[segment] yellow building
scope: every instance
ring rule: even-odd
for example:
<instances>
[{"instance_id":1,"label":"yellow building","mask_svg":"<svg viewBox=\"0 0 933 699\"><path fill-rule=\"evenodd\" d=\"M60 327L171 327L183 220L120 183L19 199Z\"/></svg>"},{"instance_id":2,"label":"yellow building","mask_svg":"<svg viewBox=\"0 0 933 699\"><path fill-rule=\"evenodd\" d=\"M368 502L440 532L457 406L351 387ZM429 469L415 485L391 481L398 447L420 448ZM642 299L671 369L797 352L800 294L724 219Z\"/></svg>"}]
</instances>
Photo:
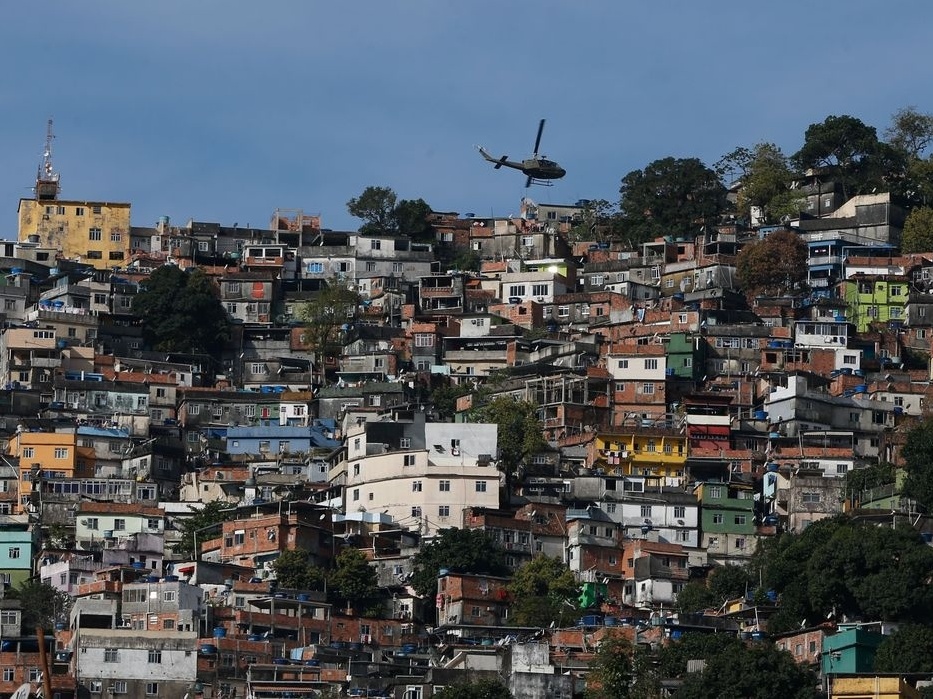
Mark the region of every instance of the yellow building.
<instances>
[{"instance_id":1,"label":"yellow building","mask_svg":"<svg viewBox=\"0 0 933 699\"><path fill-rule=\"evenodd\" d=\"M64 433L32 432L23 431L15 434L9 441L8 454L19 460L19 512L24 512L33 492L33 482L38 479L52 480L90 477L93 473L95 455L93 447L80 446L77 433Z\"/></svg>"},{"instance_id":2,"label":"yellow building","mask_svg":"<svg viewBox=\"0 0 933 699\"><path fill-rule=\"evenodd\" d=\"M678 432L649 428L622 432L598 434L592 443L593 453L590 460L594 467L612 475L646 477L646 485L655 486L678 485L682 482L687 455L686 437Z\"/></svg>"},{"instance_id":3,"label":"yellow building","mask_svg":"<svg viewBox=\"0 0 933 699\"><path fill-rule=\"evenodd\" d=\"M123 203L46 199L25 199L20 199L18 210L18 240L22 243L32 243L59 250L64 258L78 260L99 269L125 266L130 257L130 224L131 204Z\"/></svg>"},{"instance_id":4,"label":"yellow building","mask_svg":"<svg viewBox=\"0 0 933 699\"><path fill-rule=\"evenodd\" d=\"M833 680L830 695L833 699L862 699L866 698L879 699L919 699L921 695L917 690L905 682L902 678L894 676L876 676L870 677L863 676L859 677L838 677Z\"/></svg>"}]
</instances>

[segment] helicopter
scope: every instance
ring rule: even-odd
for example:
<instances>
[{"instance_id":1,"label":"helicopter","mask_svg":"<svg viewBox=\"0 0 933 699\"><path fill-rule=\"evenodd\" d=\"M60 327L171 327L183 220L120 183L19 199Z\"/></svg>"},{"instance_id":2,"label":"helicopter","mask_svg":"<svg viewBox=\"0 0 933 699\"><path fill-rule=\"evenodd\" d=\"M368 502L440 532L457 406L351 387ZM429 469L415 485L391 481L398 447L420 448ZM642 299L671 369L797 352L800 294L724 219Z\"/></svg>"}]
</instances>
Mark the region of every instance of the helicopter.
<instances>
[{"instance_id":1,"label":"helicopter","mask_svg":"<svg viewBox=\"0 0 933 699\"><path fill-rule=\"evenodd\" d=\"M546 119L541 119L539 124L532 157L521 161L510 161L506 155L496 158L489 154L482 146L478 146L478 150L484 159L495 164L493 169L499 169L504 166L522 171L527 177L525 187L529 188L531 184L537 184L548 186L552 184L550 180L559 179L565 175L566 171L555 162L539 156L538 150Z\"/></svg>"}]
</instances>

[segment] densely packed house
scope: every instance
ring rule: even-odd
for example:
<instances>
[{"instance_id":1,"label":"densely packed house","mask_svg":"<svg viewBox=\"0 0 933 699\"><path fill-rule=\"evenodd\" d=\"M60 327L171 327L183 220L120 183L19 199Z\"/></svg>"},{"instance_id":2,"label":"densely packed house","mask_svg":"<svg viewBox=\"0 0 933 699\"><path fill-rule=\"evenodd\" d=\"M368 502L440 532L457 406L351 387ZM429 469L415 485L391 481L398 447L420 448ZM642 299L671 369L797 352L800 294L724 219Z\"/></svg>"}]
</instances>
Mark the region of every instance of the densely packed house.
<instances>
[{"instance_id":1,"label":"densely packed house","mask_svg":"<svg viewBox=\"0 0 933 699\"><path fill-rule=\"evenodd\" d=\"M578 696L595 646L610 631L647 644L677 636L687 622L671 613L684 586L717 566L746 564L761 539L874 504L871 496L845 490L846 474L869 464L899 461L896 427L925 413L930 387L933 255L899 254L899 220L886 194L827 200L820 214L770 228L724 221L689 239L676 233L634 247L587 237L578 227L585 204L551 205L524 199L515 218L432 213L430 239L329 230L300 210L276 210L267 229L161 219L155 227L132 226L130 203L65 200L54 182L39 182L36 198L20 200L17 239L2 243L0 362L0 573L8 589L37 578L72 600L43 639L24 626L18 601L0 598L0 694L49 679L55 697L313 697L330 687L357 696L425 697L468 671L507 678L517 696ZM165 265L206 273L233 332L217 358L149 347L133 303L151 274ZM567 624L546 630L514 623L509 574L545 556L561 561L584 589ZM807 286L797 295L748 297L735 281L741 247L779 230L790 230L807 244ZM413 556L452 528L483 530L503 552L507 570L495 576L443 569L430 593L413 588ZM282 585L276 560L297 550L311 569L332 569L349 548L361 552L379 584L365 608L337 602L325 587ZM516 437L477 410L508 397L532 407L542 440L519 464L506 464L504 445ZM763 631L764 616L742 602L712 611L705 624L739 634ZM321 295L337 287L351 294L324 352L314 339ZM807 664L826 647L835 654L850 652L820 629L776 640ZM220 504L223 519L192 528L199 511ZM888 492L879 505L895 514L906 505ZM468 251L476 264L457 268L450 251Z\"/></svg>"}]
</instances>

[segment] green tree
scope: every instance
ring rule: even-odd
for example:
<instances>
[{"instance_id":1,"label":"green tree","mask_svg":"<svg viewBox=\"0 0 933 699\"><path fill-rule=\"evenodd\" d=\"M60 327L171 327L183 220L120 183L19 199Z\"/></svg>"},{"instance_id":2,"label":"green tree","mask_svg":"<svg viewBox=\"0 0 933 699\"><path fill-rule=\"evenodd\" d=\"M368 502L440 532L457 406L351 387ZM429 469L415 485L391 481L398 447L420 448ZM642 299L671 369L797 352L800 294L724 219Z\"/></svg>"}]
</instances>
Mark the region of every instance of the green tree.
<instances>
[{"instance_id":1,"label":"green tree","mask_svg":"<svg viewBox=\"0 0 933 699\"><path fill-rule=\"evenodd\" d=\"M726 564L713 569L708 578L708 585L713 594L718 606L729 600L745 597L750 589L754 588L747 568L739 565Z\"/></svg>"},{"instance_id":2,"label":"green tree","mask_svg":"<svg viewBox=\"0 0 933 699\"><path fill-rule=\"evenodd\" d=\"M686 613L702 611L711 608L719 608L728 600L746 596L751 584L748 571L745 567L736 565L725 565L714 568L705 581L691 581L678 593L676 603L679 610Z\"/></svg>"},{"instance_id":3,"label":"green tree","mask_svg":"<svg viewBox=\"0 0 933 699\"><path fill-rule=\"evenodd\" d=\"M714 595L707 585L706 581L696 580L692 580L685 585L677 595L675 603L678 610L682 613L696 613L719 606Z\"/></svg>"},{"instance_id":4,"label":"green tree","mask_svg":"<svg viewBox=\"0 0 933 699\"><path fill-rule=\"evenodd\" d=\"M197 549L207 540L219 537L221 530L220 525L228 520L233 508L232 504L219 500L213 500L198 508L188 505L191 515L181 520L179 524L180 536L178 541L173 547L174 552L186 558L197 559L200 553Z\"/></svg>"},{"instance_id":5,"label":"green tree","mask_svg":"<svg viewBox=\"0 0 933 699\"><path fill-rule=\"evenodd\" d=\"M895 467L887 461L851 470L846 473L846 496L859 496L862 492L885 485L895 483L896 479Z\"/></svg>"},{"instance_id":6,"label":"green tree","mask_svg":"<svg viewBox=\"0 0 933 699\"><path fill-rule=\"evenodd\" d=\"M916 501L925 512L933 512L933 418L927 418L910 430L907 434L904 446L901 453L905 463L905 469L907 473L903 489L903 495Z\"/></svg>"},{"instance_id":7,"label":"green tree","mask_svg":"<svg viewBox=\"0 0 933 699\"><path fill-rule=\"evenodd\" d=\"M442 420L449 420L453 418L456 413L456 407L457 399L472 392L472 387L467 383L455 384L446 382L434 388L431 394L431 403Z\"/></svg>"},{"instance_id":8,"label":"green tree","mask_svg":"<svg viewBox=\"0 0 933 699\"><path fill-rule=\"evenodd\" d=\"M45 631L52 631L56 623L67 621L72 602L71 597L65 593L50 585L36 580L25 580L16 587L7 591L6 596L20 602L22 613L21 627L23 632L28 635L32 635L36 628L41 628Z\"/></svg>"},{"instance_id":9,"label":"green tree","mask_svg":"<svg viewBox=\"0 0 933 699\"><path fill-rule=\"evenodd\" d=\"M804 146L792 157L798 169L823 168L830 169L842 184L844 196L848 197L869 190L872 186L884 185L879 179L880 172L889 167L888 160L894 157L893 149L885 148L878 139L876 129L851 116L828 116L823 122L810 125L805 133Z\"/></svg>"},{"instance_id":10,"label":"green tree","mask_svg":"<svg viewBox=\"0 0 933 699\"><path fill-rule=\"evenodd\" d=\"M789 653L778 649L771 643L758 643L751 645L737 644L730 647L728 652L708 657L703 671L684 675L683 684L677 692L677 699L769 699L774 696L789 699L817 699L821 696L815 674L797 664Z\"/></svg>"},{"instance_id":11,"label":"green tree","mask_svg":"<svg viewBox=\"0 0 933 699\"><path fill-rule=\"evenodd\" d=\"M308 553L302 550L290 549L281 552L272 564L279 587L288 589L301 590L322 590L324 586L325 573L322 569L315 566L311 563Z\"/></svg>"},{"instance_id":12,"label":"green tree","mask_svg":"<svg viewBox=\"0 0 933 699\"><path fill-rule=\"evenodd\" d=\"M775 223L784 215L796 215L802 207L803 200L798 191L790 189L794 176L788 159L777 145L770 143L759 143L752 149L750 162L739 191L737 205L744 214L752 207L758 207L767 222Z\"/></svg>"},{"instance_id":13,"label":"green tree","mask_svg":"<svg viewBox=\"0 0 933 699\"><path fill-rule=\"evenodd\" d=\"M493 679L481 679L474 681L463 681L448 686L433 695L436 699L510 699L514 698L509 690L501 681Z\"/></svg>"},{"instance_id":14,"label":"green tree","mask_svg":"<svg viewBox=\"0 0 933 699\"><path fill-rule=\"evenodd\" d=\"M398 231L402 234L419 241L431 241L433 237L433 228L430 223L429 218L432 212L431 207L421 198L414 200L401 200L394 209L392 213Z\"/></svg>"},{"instance_id":15,"label":"green tree","mask_svg":"<svg viewBox=\"0 0 933 699\"><path fill-rule=\"evenodd\" d=\"M874 671L881 673L933 673L933 627L919 624L906 624L890 635L886 636L878 648L874 660Z\"/></svg>"},{"instance_id":16,"label":"green tree","mask_svg":"<svg viewBox=\"0 0 933 699\"><path fill-rule=\"evenodd\" d=\"M890 125L886 130L884 134L886 140L889 144L902 151L912 160L920 159L933 140L933 114L922 113L914 106L909 106L895 111Z\"/></svg>"},{"instance_id":17,"label":"green tree","mask_svg":"<svg viewBox=\"0 0 933 699\"><path fill-rule=\"evenodd\" d=\"M519 567L514 574L508 590L511 597L510 618L516 625L546 627L553 623L560 627L567 626L569 622L576 614L576 605L575 601L579 594L579 586L573 572L558 558L540 555Z\"/></svg>"},{"instance_id":18,"label":"green tree","mask_svg":"<svg viewBox=\"0 0 933 699\"><path fill-rule=\"evenodd\" d=\"M766 589L774 589L778 594L778 611L769 622L769 630L776 632L797 628L802 623L812 624L830 618L866 619L895 621L924 618L933 611L933 589L926 583L933 567L933 552L913 529L878 527L872 524L840 516L813 523L799 534L785 533L763 543L753 558L752 567L762 578Z\"/></svg>"},{"instance_id":19,"label":"green tree","mask_svg":"<svg viewBox=\"0 0 933 699\"><path fill-rule=\"evenodd\" d=\"M390 187L369 186L357 197L353 198L347 202L347 210L353 216L363 220L363 224L359 229L362 234L393 234L398 232L398 223L395 214L397 199L396 193Z\"/></svg>"},{"instance_id":20,"label":"green tree","mask_svg":"<svg viewBox=\"0 0 933 699\"><path fill-rule=\"evenodd\" d=\"M687 632L679 640L673 641L663 646L658 652L658 670L660 675L665 678L682 678L687 674L688 664L690 660L704 660L721 655L728 655L737 649L742 645L735 635L720 633L709 633Z\"/></svg>"},{"instance_id":21,"label":"green tree","mask_svg":"<svg viewBox=\"0 0 933 699\"><path fill-rule=\"evenodd\" d=\"M210 278L198 269L186 271L174 265L163 265L152 273L140 286L139 292L133 297L132 308L134 314L140 319L144 339L149 346L158 351L206 354L216 359L220 357L231 336L229 320Z\"/></svg>"},{"instance_id":22,"label":"green tree","mask_svg":"<svg viewBox=\"0 0 933 699\"><path fill-rule=\"evenodd\" d=\"M726 190L716 173L696 158L678 159L668 157L651 163L642 170L632 171L622 178L620 189L621 224L627 241L633 245L662 236L695 236L704 225L715 224L727 205Z\"/></svg>"},{"instance_id":23,"label":"green tree","mask_svg":"<svg viewBox=\"0 0 933 699\"><path fill-rule=\"evenodd\" d=\"M737 258L736 276L740 286L746 294L752 296L761 294L783 296L799 291L806 278L807 270L806 262L808 253L806 244L796 233L786 230L781 230L770 234L764 238L745 245L741 250Z\"/></svg>"},{"instance_id":24,"label":"green tree","mask_svg":"<svg viewBox=\"0 0 933 699\"><path fill-rule=\"evenodd\" d=\"M903 253L917 253L933 251L933 207L921 206L912 210L908 215L904 223L902 232L901 247Z\"/></svg>"},{"instance_id":25,"label":"green tree","mask_svg":"<svg viewBox=\"0 0 933 699\"><path fill-rule=\"evenodd\" d=\"M336 567L329 577L329 594L335 599L346 604L346 606L359 612L375 611L371 608L379 599L378 575L361 551L352 547L346 547L338 555L336 559Z\"/></svg>"},{"instance_id":26,"label":"green tree","mask_svg":"<svg viewBox=\"0 0 933 699\"><path fill-rule=\"evenodd\" d=\"M303 323L304 346L314 354L316 367L321 383L325 381L324 370L326 358L338 356L343 352L343 339L347 338L344 328L355 315L361 300L360 295L343 281L332 280L314 295L311 300L298 308L298 317Z\"/></svg>"},{"instance_id":27,"label":"green tree","mask_svg":"<svg viewBox=\"0 0 933 699\"><path fill-rule=\"evenodd\" d=\"M579 215L571 229L569 237L575 241L594 241L601 242L616 238L620 231L620 217L617 205L603 199L585 201Z\"/></svg>"},{"instance_id":28,"label":"green tree","mask_svg":"<svg viewBox=\"0 0 933 699\"><path fill-rule=\"evenodd\" d=\"M632 644L619 633L604 635L594 656L589 665L589 671L586 677L586 699L630 699L634 673Z\"/></svg>"},{"instance_id":29,"label":"green tree","mask_svg":"<svg viewBox=\"0 0 933 699\"><path fill-rule=\"evenodd\" d=\"M438 572L443 569L458 573L501 575L508 573L503 551L486 532L478 529L468 529L448 528L440 531L439 536L417 553L412 560L413 573L411 581L412 586L420 596L436 594Z\"/></svg>"},{"instance_id":30,"label":"green tree","mask_svg":"<svg viewBox=\"0 0 933 699\"><path fill-rule=\"evenodd\" d=\"M470 422L483 423L494 423L499 427L497 432L499 455L499 463L506 476L508 491L512 481L529 462L532 456L547 448L547 443L543 436L541 423L537 416L537 406L530 402L518 400L509 396L503 396L475 408L470 415Z\"/></svg>"}]
</instances>

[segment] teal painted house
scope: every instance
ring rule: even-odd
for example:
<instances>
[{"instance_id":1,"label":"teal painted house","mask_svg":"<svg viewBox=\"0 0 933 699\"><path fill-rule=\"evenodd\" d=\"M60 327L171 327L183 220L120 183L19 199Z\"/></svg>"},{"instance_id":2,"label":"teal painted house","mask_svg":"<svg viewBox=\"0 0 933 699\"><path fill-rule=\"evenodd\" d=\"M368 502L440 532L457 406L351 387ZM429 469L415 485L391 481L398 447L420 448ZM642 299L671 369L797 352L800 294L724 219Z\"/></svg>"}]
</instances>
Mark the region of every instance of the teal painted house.
<instances>
[{"instance_id":1,"label":"teal painted house","mask_svg":"<svg viewBox=\"0 0 933 699\"><path fill-rule=\"evenodd\" d=\"M14 587L29 578L32 572L32 561L35 550L36 540L32 526L24 521L0 521L0 580ZM14 520L13 516L0 518L0 520Z\"/></svg>"},{"instance_id":2,"label":"teal painted house","mask_svg":"<svg viewBox=\"0 0 933 699\"><path fill-rule=\"evenodd\" d=\"M872 672L877 649L885 637L882 633L865 629L860 627L846 628L840 626L839 632L833 635L825 637L823 641L821 657L821 671L824 676L835 674L856 674Z\"/></svg>"}]
</instances>

